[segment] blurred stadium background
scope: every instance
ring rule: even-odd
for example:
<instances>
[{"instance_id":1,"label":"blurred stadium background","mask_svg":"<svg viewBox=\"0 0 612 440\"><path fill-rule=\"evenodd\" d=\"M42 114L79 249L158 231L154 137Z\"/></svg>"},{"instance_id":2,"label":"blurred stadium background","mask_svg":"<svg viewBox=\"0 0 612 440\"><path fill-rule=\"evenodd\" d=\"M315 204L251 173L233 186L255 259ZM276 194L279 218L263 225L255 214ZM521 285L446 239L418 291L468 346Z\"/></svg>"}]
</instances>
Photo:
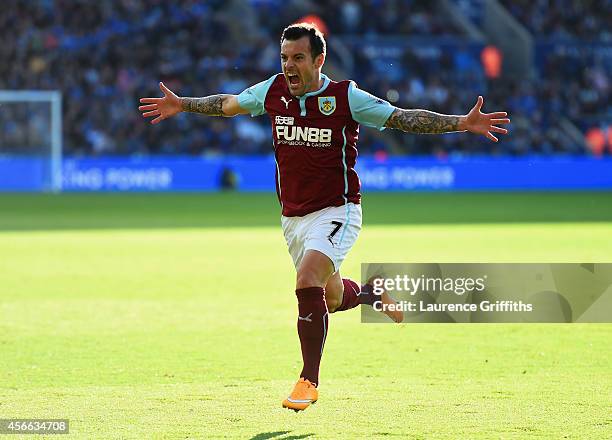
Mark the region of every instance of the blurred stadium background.
<instances>
[{"instance_id":1,"label":"blurred stadium background","mask_svg":"<svg viewBox=\"0 0 612 440\"><path fill-rule=\"evenodd\" d=\"M334 79L352 78L364 89L403 107L464 114L482 93L486 111L508 111L513 123L497 145L467 134L427 136L361 129L358 166L364 192L364 230L342 271L358 279L361 262L607 262L612 254L612 2L608 0L420 0L175 0L3 0L0 14L0 190L0 274L0 417L68 417L75 438L250 438L254 439L347 438L609 438L612 398L610 326L605 324L539 325L361 325L357 313L335 314L323 359L322 401L300 416L281 411L280 402L293 383L300 362L295 325L294 273L280 230L269 122L266 117L208 118L185 114L151 127L137 110L139 96L158 96L160 79L183 97L237 92L279 71L279 36L283 27L296 20L314 21L327 33L328 56L324 71Z\"/></svg>"},{"instance_id":2,"label":"blurred stadium background","mask_svg":"<svg viewBox=\"0 0 612 440\"><path fill-rule=\"evenodd\" d=\"M50 103L3 103L0 122L0 188L19 190L64 186L64 190L211 190L224 181L226 185L237 184L247 190L273 189L269 122L266 117L209 118L184 115L151 128L135 109L140 96L159 96L157 85L160 79L183 96L202 96L215 93L237 93L279 71L279 36L284 25L299 20L314 21L325 31L330 45L325 71L336 79L352 78L363 88L404 108L426 108L445 113L464 114L480 93L485 96L485 110L507 110L512 118L511 134L497 145L464 133L450 136L407 136L398 131L361 130L360 155L378 159L373 163L365 160L360 164L365 189L416 189L491 188L610 187L610 165L595 164L595 169L562 165L557 173L540 159L561 158L574 163L612 155L612 107L610 73L612 69L611 1L607 0L575 1L394 0L306 1L257 0L207 1L181 0L176 2L125 0L93 2L80 1L8 0L0 17L1 48L0 89L56 91L61 95L62 115L61 132L63 164L38 163L9 161L42 154L49 158L54 133ZM482 164L473 169L434 166L443 163L479 163L473 158L514 158L513 163ZM387 158L407 156L433 159L410 167L403 162L391 171ZM242 161L235 162L228 155L260 157L248 167L261 169L268 177L247 171ZM508 165L514 177L499 176ZM465 175L483 172L483 180ZM193 177L201 171L208 179ZM56 175L63 168L63 180ZM109 161L90 162L91 158Z\"/></svg>"}]
</instances>

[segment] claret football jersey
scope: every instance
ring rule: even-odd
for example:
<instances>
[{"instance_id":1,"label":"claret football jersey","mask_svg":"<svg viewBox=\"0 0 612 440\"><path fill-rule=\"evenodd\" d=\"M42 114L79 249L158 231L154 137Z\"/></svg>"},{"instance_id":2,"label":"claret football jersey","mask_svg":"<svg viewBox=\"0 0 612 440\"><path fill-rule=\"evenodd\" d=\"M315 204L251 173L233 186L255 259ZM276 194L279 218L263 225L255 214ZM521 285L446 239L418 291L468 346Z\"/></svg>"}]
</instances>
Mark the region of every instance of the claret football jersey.
<instances>
[{"instance_id":1,"label":"claret football jersey","mask_svg":"<svg viewBox=\"0 0 612 440\"><path fill-rule=\"evenodd\" d=\"M301 216L328 207L360 202L360 181L354 168L358 153L357 146L360 124L381 129L395 108L389 103L357 88L353 81L334 82L322 74L323 84L320 89L297 97L291 95L283 74L278 74L245 90L237 97L240 106L255 116L267 113L271 120L276 167L276 188L283 216Z\"/></svg>"}]
</instances>

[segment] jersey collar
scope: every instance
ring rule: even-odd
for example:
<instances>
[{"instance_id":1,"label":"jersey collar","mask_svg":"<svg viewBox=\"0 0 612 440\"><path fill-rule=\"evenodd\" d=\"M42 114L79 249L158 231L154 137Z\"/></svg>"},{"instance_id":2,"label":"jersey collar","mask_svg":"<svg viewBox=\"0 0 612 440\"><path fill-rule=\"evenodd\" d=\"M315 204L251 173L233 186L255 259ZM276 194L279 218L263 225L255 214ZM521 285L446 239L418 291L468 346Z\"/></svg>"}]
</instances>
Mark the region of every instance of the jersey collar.
<instances>
[{"instance_id":1,"label":"jersey collar","mask_svg":"<svg viewBox=\"0 0 612 440\"><path fill-rule=\"evenodd\" d=\"M330 80L325 74L321 73L320 78L324 80L323 84L318 90L309 92L296 98L300 99L304 99L308 97L317 95L323 92L328 86L330 82Z\"/></svg>"},{"instance_id":2,"label":"jersey collar","mask_svg":"<svg viewBox=\"0 0 612 440\"><path fill-rule=\"evenodd\" d=\"M306 116L306 109L305 102L308 97L315 96L325 91L329 84L330 80L325 74L321 73L320 76L324 81L322 86L318 90L306 93L304 95L297 97L299 101L300 109L300 116Z\"/></svg>"}]
</instances>

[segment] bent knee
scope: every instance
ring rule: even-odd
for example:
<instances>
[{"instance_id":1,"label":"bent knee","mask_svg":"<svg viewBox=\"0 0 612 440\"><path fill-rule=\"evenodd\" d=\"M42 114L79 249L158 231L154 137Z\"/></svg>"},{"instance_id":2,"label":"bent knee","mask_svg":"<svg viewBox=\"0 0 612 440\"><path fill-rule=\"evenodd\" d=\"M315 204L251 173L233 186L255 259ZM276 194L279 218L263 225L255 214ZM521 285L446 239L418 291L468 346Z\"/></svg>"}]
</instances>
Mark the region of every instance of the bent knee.
<instances>
[{"instance_id":1,"label":"bent knee","mask_svg":"<svg viewBox=\"0 0 612 440\"><path fill-rule=\"evenodd\" d=\"M311 287L325 287L325 280L321 280L319 275L313 270L305 269L299 271L297 275L296 284L296 288L299 289Z\"/></svg>"},{"instance_id":2,"label":"bent knee","mask_svg":"<svg viewBox=\"0 0 612 440\"><path fill-rule=\"evenodd\" d=\"M341 306L343 298L343 286L342 282L337 282L333 277L327 284L325 288L325 297L329 312L333 312Z\"/></svg>"}]
</instances>

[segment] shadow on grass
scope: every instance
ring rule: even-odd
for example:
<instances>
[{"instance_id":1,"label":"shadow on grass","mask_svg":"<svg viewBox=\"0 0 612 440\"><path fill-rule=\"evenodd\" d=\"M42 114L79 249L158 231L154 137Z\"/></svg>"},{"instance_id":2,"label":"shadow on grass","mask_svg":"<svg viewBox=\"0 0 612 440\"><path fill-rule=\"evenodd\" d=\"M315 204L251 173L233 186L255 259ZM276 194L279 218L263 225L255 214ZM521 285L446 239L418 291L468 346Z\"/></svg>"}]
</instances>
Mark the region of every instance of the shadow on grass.
<instances>
[{"instance_id":1,"label":"shadow on grass","mask_svg":"<svg viewBox=\"0 0 612 440\"><path fill-rule=\"evenodd\" d=\"M280 227L280 207L273 193L201 193L159 194L66 194L56 195L34 194L0 194L0 231L39 230L123 229L182 228ZM363 196L364 225L405 224L575 222L612 222L612 192L507 192L481 193L369 193Z\"/></svg>"},{"instance_id":2,"label":"shadow on grass","mask_svg":"<svg viewBox=\"0 0 612 440\"><path fill-rule=\"evenodd\" d=\"M278 431L274 432L259 433L248 440L264 440L273 439L282 436L291 432L292 431ZM301 439L308 438L315 434L310 433L308 434L298 435L294 435L280 438L277 440L297 440Z\"/></svg>"}]
</instances>

